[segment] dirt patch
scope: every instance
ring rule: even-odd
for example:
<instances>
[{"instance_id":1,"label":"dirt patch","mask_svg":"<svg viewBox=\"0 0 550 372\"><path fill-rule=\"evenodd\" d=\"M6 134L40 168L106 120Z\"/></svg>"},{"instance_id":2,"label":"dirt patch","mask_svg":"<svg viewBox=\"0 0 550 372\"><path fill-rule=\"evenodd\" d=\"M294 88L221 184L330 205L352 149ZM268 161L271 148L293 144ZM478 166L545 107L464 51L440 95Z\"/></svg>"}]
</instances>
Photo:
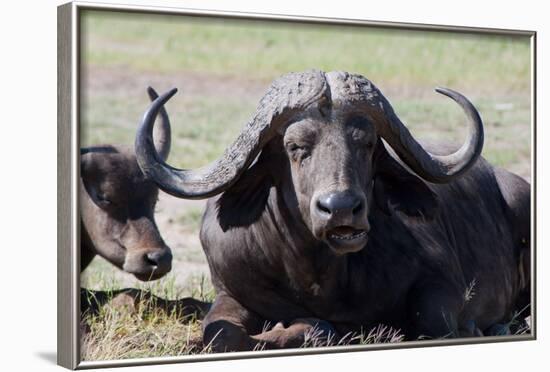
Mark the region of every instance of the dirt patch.
<instances>
[{"instance_id":1,"label":"dirt patch","mask_svg":"<svg viewBox=\"0 0 550 372\"><path fill-rule=\"evenodd\" d=\"M243 77L221 76L197 72L162 73L154 72L141 73L137 74L133 71L122 68L106 68L91 66L83 66L81 76L82 92L91 91L99 92L110 91L120 91L125 93L139 91L144 93L146 86L152 86L160 92L176 87L185 95L199 94L204 95L240 97L244 99L252 99L259 100L269 86L269 82L264 82Z\"/></svg>"},{"instance_id":2,"label":"dirt patch","mask_svg":"<svg viewBox=\"0 0 550 372\"><path fill-rule=\"evenodd\" d=\"M171 196L161 192L159 198L156 209L156 220L160 232L167 245L171 248L173 255L173 262L172 271L175 276L176 281L176 285L182 288L186 287L189 283L190 278L204 276L209 278L209 271L199 238L199 232L198 225L191 226L181 223L182 216L184 216L191 211L198 213L202 216L206 204L206 200L188 200L175 198Z\"/></svg>"},{"instance_id":3,"label":"dirt patch","mask_svg":"<svg viewBox=\"0 0 550 372\"><path fill-rule=\"evenodd\" d=\"M267 90L272 80L255 79L244 76L221 75L192 71L161 73L152 71L139 73L122 67L101 67L90 65L84 65L81 72L81 81L82 91L106 91L113 92L120 91L125 93L139 91L143 91L148 86L152 86L161 92L175 87L179 89L182 94L189 95L197 94L204 95L234 97L241 97L245 100L251 99L257 103ZM436 86L404 84L390 81L381 81L373 80L374 84L391 100L404 99L438 99L439 95L433 91ZM476 92L467 91L470 96L488 96L488 93L481 89ZM493 91L491 97L495 98L501 96Z\"/></svg>"}]
</instances>

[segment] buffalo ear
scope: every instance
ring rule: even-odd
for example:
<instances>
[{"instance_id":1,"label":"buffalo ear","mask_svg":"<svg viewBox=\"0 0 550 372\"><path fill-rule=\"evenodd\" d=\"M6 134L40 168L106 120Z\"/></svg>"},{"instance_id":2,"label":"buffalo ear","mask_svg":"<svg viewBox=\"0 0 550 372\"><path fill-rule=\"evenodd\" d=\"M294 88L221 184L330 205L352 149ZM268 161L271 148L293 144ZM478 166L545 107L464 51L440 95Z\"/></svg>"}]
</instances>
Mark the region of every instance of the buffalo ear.
<instances>
[{"instance_id":1,"label":"buffalo ear","mask_svg":"<svg viewBox=\"0 0 550 372\"><path fill-rule=\"evenodd\" d=\"M376 159L376 167L374 183L374 197L377 205L385 214L390 215L399 212L409 217L427 220L431 220L437 215L439 208L439 201L437 196L424 181L406 169L400 163L390 156L385 149L380 150ZM380 144L381 148L385 145Z\"/></svg>"},{"instance_id":2,"label":"buffalo ear","mask_svg":"<svg viewBox=\"0 0 550 372\"><path fill-rule=\"evenodd\" d=\"M265 209L270 190L274 182L270 173L268 164L264 164L266 161L262 158L263 152L256 163L252 166L239 178L237 182L224 192L217 201L218 211L218 219L223 232L231 228L247 226L258 220Z\"/></svg>"},{"instance_id":3,"label":"buffalo ear","mask_svg":"<svg viewBox=\"0 0 550 372\"><path fill-rule=\"evenodd\" d=\"M83 178L87 175L89 171L92 166L93 161L92 157L93 153L85 150L81 150L80 161L80 173L82 178Z\"/></svg>"},{"instance_id":4,"label":"buffalo ear","mask_svg":"<svg viewBox=\"0 0 550 372\"><path fill-rule=\"evenodd\" d=\"M91 179L94 178L94 171L96 167L93 157L94 153L82 150L81 149L80 164L80 177L85 185L85 186L89 186L86 184L90 183Z\"/></svg>"},{"instance_id":5,"label":"buffalo ear","mask_svg":"<svg viewBox=\"0 0 550 372\"><path fill-rule=\"evenodd\" d=\"M118 150L113 147L114 146L107 145L103 146L96 146L85 148L80 149L80 176L84 182L90 182L90 180L95 180L97 176L106 172L101 172L101 164L106 161L107 157L111 154L118 154Z\"/></svg>"},{"instance_id":6,"label":"buffalo ear","mask_svg":"<svg viewBox=\"0 0 550 372\"><path fill-rule=\"evenodd\" d=\"M97 179L96 181L97 165L94 159L94 154L95 153L81 150L80 163L80 177L85 190L90 197L93 197L97 192Z\"/></svg>"}]
</instances>

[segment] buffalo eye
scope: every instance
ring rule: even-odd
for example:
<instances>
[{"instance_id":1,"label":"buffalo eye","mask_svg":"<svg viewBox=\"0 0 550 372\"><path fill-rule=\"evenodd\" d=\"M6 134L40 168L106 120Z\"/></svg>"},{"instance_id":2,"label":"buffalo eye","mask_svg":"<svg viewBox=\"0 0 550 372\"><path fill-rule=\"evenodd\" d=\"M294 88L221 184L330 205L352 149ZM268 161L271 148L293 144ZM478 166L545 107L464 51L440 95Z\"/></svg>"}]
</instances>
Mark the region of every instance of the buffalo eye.
<instances>
[{"instance_id":1,"label":"buffalo eye","mask_svg":"<svg viewBox=\"0 0 550 372\"><path fill-rule=\"evenodd\" d=\"M365 151L371 152L374 147L375 143L376 140L371 137L372 136L362 135L356 142L357 146L361 148L363 151L367 150Z\"/></svg>"},{"instance_id":2,"label":"buffalo eye","mask_svg":"<svg viewBox=\"0 0 550 372\"><path fill-rule=\"evenodd\" d=\"M112 205L112 202L105 194L101 193L96 193L95 198L95 199L96 202L99 206L104 208L109 206Z\"/></svg>"},{"instance_id":3,"label":"buffalo eye","mask_svg":"<svg viewBox=\"0 0 550 372\"><path fill-rule=\"evenodd\" d=\"M299 161L303 160L308 157L310 153L310 149L309 146L292 142L286 144L286 148L291 158L295 161Z\"/></svg>"},{"instance_id":4,"label":"buffalo eye","mask_svg":"<svg viewBox=\"0 0 550 372\"><path fill-rule=\"evenodd\" d=\"M99 196L98 199L99 203L103 205L107 206L112 204L112 201L108 199L104 196Z\"/></svg>"}]
</instances>

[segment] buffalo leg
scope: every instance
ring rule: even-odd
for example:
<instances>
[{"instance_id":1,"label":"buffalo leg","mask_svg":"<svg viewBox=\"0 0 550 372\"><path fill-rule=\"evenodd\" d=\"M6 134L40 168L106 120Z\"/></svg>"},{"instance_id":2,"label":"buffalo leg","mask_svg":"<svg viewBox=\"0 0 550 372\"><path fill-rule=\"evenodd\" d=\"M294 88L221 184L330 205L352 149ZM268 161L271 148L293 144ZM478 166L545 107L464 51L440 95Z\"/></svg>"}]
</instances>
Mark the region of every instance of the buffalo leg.
<instances>
[{"instance_id":1,"label":"buffalo leg","mask_svg":"<svg viewBox=\"0 0 550 372\"><path fill-rule=\"evenodd\" d=\"M336 332L330 323L317 318L300 318L293 320L286 328L281 322L277 323L273 329L251 336L262 348L267 349L297 348L305 346L325 346L329 344L332 338L336 338Z\"/></svg>"},{"instance_id":2,"label":"buffalo leg","mask_svg":"<svg viewBox=\"0 0 550 372\"><path fill-rule=\"evenodd\" d=\"M484 335L489 336L496 336L509 335L512 333L511 332L509 324L503 323L496 323L498 324L494 324L488 328L484 331Z\"/></svg>"},{"instance_id":3,"label":"buffalo leg","mask_svg":"<svg viewBox=\"0 0 550 372\"><path fill-rule=\"evenodd\" d=\"M216 298L210 310L203 321L202 327L203 331L203 342L207 347L211 347L215 352L253 350L257 343L249 336L249 332L259 327L261 322L259 318L247 310L235 300L225 293L222 292L217 294Z\"/></svg>"},{"instance_id":4,"label":"buffalo leg","mask_svg":"<svg viewBox=\"0 0 550 372\"><path fill-rule=\"evenodd\" d=\"M219 293L210 311L203 321L203 343L217 352L232 351L248 351L260 348L265 349L298 348L304 345L308 335L314 336L319 340L327 340L331 335L336 333L329 323L315 318L305 318L293 320L287 328L281 323L277 323L272 329L265 331L260 331L264 321L256 315L246 309L234 299L225 293Z\"/></svg>"},{"instance_id":5,"label":"buffalo leg","mask_svg":"<svg viewBox=\"0 0 550 372\"><path fill-rule=\"evenodd\" d=\"M459 322L459 315L464 305L464 301L462 297L450 288L443 286L427 286L412 292L412 301L410 305L409 330L407 337L415 339L425 337L434 338L463 337L474 336L475 328L467 325L461 325Z\"/></svg>"}]
</instances>

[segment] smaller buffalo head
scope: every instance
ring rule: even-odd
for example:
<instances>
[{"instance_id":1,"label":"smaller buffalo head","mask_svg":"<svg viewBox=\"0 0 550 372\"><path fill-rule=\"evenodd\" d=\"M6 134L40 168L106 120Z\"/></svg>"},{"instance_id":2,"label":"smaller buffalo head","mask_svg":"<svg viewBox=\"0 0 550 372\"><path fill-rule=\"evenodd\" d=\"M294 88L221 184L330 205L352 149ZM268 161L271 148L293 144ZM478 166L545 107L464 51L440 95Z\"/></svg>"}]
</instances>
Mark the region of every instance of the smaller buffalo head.
<instances>
[{"instance_id":1,"label":"smaller buffalo head","mask_svg":"<svg viewBox=\"0 0 550 372\"><path fill-rule=\"evenodd\" d=\"M233 223L244 215L262 211L267 199L261 192L275 186L298 223L303 223L314 238L325 243L338 255L357 251L365 247L370 227L369 219L374 207L388 214L397 211L413 216L427 217L438 201L425 182L446 183L466 172L477 161L483 146L483 128L481 120L474 106L463 95L448 89L435 89L460 104L468 118L468 138L458 150L448 155L441 155L429 152L417 142L395 113L389 102L375 86L364 77L343 72L325 72L313 70L301 73L290 73L274 81L261 101L254 116L235 141L217 161L197 170L179 170L166 165L154 150L151 136L155 117L162 106L176 91L170 91L155 101L145 115L136 137L136 156L141 169L165 191L181 198L203 198L226 191L220 199L220 222L223 228L232 227L223 221L225 215L232 214ZM412 172L389 155L386 145L390 147Z\"/></svg>"},{"instance_id":2,"label":"smaller buffalo head","mask_svg":"<svg viewBox=\"0 0 550 372\"><path fill-rule=\"evenodd\" d=\"M120 146L105 145L81 149L81 190L80 194L82 229L82 260L98 254L116 266L144 281L158 279L170 271L172 256L170 248L165 244L159 232L154 219L154 211L158 196L158 187L144 176L137 163L133 149ZM161 110L162 124L156 136L155 150L162 159L166 159L170 149L170 124L165 111ZM150 87L148 91L152 101L158 97L154 90ZM82 262L83 269L90 262Z\"/></svg>"}]
</instances>

